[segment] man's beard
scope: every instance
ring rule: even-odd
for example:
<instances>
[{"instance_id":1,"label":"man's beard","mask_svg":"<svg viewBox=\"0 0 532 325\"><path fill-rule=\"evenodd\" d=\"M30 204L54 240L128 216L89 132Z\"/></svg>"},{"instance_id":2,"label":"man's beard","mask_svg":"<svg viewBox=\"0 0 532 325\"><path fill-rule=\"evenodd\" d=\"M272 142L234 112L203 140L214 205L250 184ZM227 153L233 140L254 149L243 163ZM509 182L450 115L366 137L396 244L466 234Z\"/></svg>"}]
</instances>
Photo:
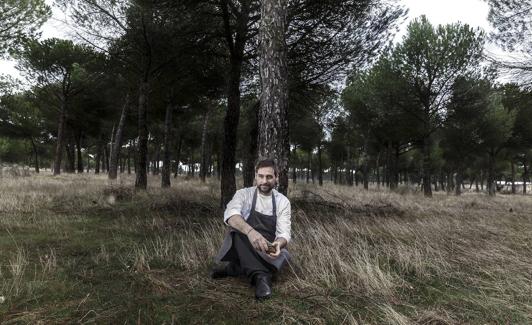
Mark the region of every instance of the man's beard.
<instances>
[{"instance_id":1,"label":"man's beard","mask_svg":"<svg viewBox=\"0 0 532 325\"><path fill-rule=\"evenodd\" d=\"M266 184L263 184L258 187L260 192L263 194L267 194L271 193L271 192L273 188L274 187ZM263 188L266 188L266 190L263 190Z\"/></svg>"}]
</instances>

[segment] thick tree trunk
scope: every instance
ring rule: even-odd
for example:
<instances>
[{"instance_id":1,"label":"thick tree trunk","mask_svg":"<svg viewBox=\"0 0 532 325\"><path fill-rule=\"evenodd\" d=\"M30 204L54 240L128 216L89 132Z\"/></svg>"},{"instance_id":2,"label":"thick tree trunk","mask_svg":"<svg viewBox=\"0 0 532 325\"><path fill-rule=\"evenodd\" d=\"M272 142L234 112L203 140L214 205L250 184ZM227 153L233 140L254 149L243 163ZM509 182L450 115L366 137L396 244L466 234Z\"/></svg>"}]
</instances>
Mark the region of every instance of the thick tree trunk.
<instances>
[{"instance_id":1,"label":"thick tree trunk","mask_svg":"<svg viewBox=\"0 0 532 325\"><path fill-rule=\"evenodd\" d=\"M231 59L231 73L229 85L228 105L226 115L224 121L224 137L222 153L221 176L221 205L225 208L226 204L231 200L236 190L235 169L236 161L237 131L240 115L240 86L241 70L242 60Z\"/></svg>"},{"instance_id":2,"label":"thick tree trunk","mask_svg":"<svg viewBox=\"0 0 532 325\"><path fill-rule=\"evenodd\" d=\"M250 1L243 2L235 24L235 29L233 30L230 23L231 17L229 10L229 5L227 1L221 1L221 9L224 21L224 31L230 55L230 65L228 81L228 86L227 109L224 121L224 137L222 147L221 169L219 175L221 174L221 206L225 208L226 204L230 201L236 191L235 168L236 162L237 130L239 122L240 112L240 91L241 73L248 29L248 23L250 16Z\"/></svg>"},{"instance_id":3,"label":"thick tree trunk","mask_svg":"<svg viewBox=\"0 0 532 325\"><path fill-rule=\"evenodd\" d=\"M171 155L170 140L172 136L171 131L172 118L172 114L174 107L172 103L168 103L166 107L165 121L164 128L163 151L163 164L161 180L161 187L165 188L171 186L170 178L171 170Z\"/></svg>"},{"instance_id":4,"label":"thick tree trunk","mask_svg":"<svg viewBox=\"0 0 532 325\"><path fill-rule=\"evenodd\" d=\"M34 164L35 172L38 173L40 172L39 165L39 160L37 147L33 138L32 136L30 139L31 140L32 148L34 156Z\"/></svg>"},{"instance_id":5,"label":"thick tree trunk","mask_svg":"<svg viewBox=\"0 0 532 325\"><path fill-rule=\"evenodd\" d=\"M63 98L60 111L58 124L58 128L57 141L55 150L53 175L57 175L61 173L61 166L63 150L65 138L65 133L66 113L67 105L66 100L67 99Z\"/></svg>"},{"instance_id":6,"label":"thick tree trunk","mask_svg":"<svg viewBox=\"0 0 532 325\"><path fill-rule=\"evenodd\" d=\"M277 162L279 170L279 183L278 190L287 196L288 184L289 131L288 118L288 80L287 53L285 37L287 13L287 0L262 0L261 17L259 31L260 56L259 67L261 82L261 102L259 114L259 135L258 146L259 156L263 158L267 157L274 158Z\"/></svg>"},{"instance_id":7,"label":"thick tree trunk","mask_svg":"<svg viewBox=\"0 0 532 325\"><path fill-rule=\"evenodd\" d=\"M147 118L147 94L149 87L147 80L143 80L140 85L138 99L138 132L137 165L135 187L139 189L147 189L147 174L146 170L147 166L147 147L148 141Z\"/></svg>"},{"instance_id":8,"label":"thick tree trunk","mask_svg":"<svg viewBox=\"0 0 532 325\"><path fill-rule=\"evenodd\" d=\"M423 169L422 171L423 183L424 197L432 197L431 176L431 141L430 136L425 136L423 143Z\"/></svg>"},{"instance_id":9,"label":"thick tree trunk","mask_svg":"<svg viewBox=\"0 0 532 325\"><path fill-rule=\"evenodd\" d=\"M129 94L127 94L125 98L121 113L120 119L115 133L113 139L114 141L111 142L110 167L108 175L108 179L113 180L117 178L117 167L121 149L122 145L123 135L127 115L130 103L129 98Z\"/></svg>"}]
</instances>

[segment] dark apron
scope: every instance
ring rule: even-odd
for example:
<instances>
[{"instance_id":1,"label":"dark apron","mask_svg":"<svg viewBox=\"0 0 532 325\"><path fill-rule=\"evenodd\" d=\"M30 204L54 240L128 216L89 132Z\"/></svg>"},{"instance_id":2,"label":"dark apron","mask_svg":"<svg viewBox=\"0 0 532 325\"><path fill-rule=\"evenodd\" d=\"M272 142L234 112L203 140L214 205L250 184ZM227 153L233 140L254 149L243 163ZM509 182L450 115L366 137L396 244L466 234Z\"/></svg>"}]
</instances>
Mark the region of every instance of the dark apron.
<instances>
[{"instance_id":1,"label":"dark apron","mask_svg":"<svg viewBox=\"0 0 532 325\"><path fill-rule=\"evenodd\" d=\"M266 239L271 242L275 241L276 233L276 224L277 220L276 211L276 204L273 191L272 194L272 205L273 215L266 215L255 211L258 189L256 189L254 193L250 214L246 222ZM290 256L287 250L283 247L279 256L275 258L270 257L268 254L260 251L255 252L267 263L275 267L276 270L280 270L287 261ZM229 230L226 232L223 244L219 252L215 258L215 262L220 262L225 260L232 246L232 233L239 231L229 226Z\"/></svg>"}]
</instances>

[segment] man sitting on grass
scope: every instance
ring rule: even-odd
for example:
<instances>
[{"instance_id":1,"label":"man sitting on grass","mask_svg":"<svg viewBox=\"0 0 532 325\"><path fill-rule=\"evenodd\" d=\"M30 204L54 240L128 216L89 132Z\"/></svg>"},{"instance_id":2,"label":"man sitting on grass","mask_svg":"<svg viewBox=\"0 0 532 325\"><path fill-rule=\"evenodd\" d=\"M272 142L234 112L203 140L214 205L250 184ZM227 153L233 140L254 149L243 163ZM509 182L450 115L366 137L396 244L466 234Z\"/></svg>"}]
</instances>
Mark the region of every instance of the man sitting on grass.
<instances>
[{"instance_id":1,"label":"man sitting on grass","mask_svg":"<svg viewBox=\"0 0 532 325\"><path fill-rule=\"evenodd\" d=\"M232 200L228 203L224 215L224 222L230 226L220 250L215 258L216 262L226 261L230 263L222 267L218 267L212 270L211 277L215 279L230 276L246 275L255 287L255 298L260 299L268 298L272 295L271 284L272 274L279 271L289 258L289 254L285 247L290 240L291 224L291 208L290 203L286 196L274 189L277 183L278 173L276 163L271 159L262 159L255 166L255 176L256 186L241 189L236 192Z\"/></svg>"}]
</instances>

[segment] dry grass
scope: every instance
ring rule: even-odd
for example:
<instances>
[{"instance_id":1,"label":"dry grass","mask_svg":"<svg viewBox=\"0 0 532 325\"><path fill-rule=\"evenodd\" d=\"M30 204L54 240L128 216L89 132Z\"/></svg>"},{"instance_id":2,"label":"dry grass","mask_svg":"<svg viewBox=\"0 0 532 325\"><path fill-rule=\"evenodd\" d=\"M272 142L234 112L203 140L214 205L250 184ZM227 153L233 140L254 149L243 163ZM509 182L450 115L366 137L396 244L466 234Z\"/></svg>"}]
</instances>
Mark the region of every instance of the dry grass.
<instances>
[{"instance_id":1,"label":"dry grass","mask_svg":"<svg viewBox=\"0 0 532 325\"><path fill-rule=\"evenodd\" d=\"M117 182L109 183L104 175L63 175L55 178L45 174L31 177L2 178L0 192L0 295L7 300L0 305L0 322L10 323L89 322L193 323L242 322L291 323L399 324L532 323L532 197L500 196L493 198L471 192L459 198L438 192L433 199L426 199L416 193L401 194L373 189L369 191L326 184L322 189L302 183L291 187L293 238L289 248L294 258L275 284L275 298L260 304L252 299L252 290L240 279L213 281L206 276L223 237L224 228L218 203L218 183L213 179L206 184L179 178L170 189L159 189L160 177L150 177L149 192L133 191L133 176L122 175Z\"/></svg>"}]
</instances>

